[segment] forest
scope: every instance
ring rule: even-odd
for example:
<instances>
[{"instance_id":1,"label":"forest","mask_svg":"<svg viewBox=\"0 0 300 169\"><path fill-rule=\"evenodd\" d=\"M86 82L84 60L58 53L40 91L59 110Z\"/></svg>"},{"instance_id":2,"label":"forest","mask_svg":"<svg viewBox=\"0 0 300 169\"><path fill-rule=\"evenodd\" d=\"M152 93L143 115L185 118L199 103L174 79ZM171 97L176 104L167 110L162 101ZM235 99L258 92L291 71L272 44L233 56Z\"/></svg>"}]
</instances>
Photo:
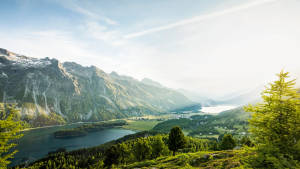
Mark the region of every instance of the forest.
<instances>
[{"instance_id":1,"label":"forest","mask_svg":"<svg viewBox=\"0 0 300 169\"><path fill-rule=\"evenodd\" d=\"M203 138L204 137L216 138L215 136L222 135L220 134L230 133L237 136L244 135L248 135L248 120L251 113L244 111L242 107L238 107L238 108L228 111L223 112L217 115L211 115L207 114L203 115L194 115L189 118L184 118L168 120L160 123L155 126L153 130L159 131L167 133L173 126L178 125L190 136Z\"/></svg>"},{"instance_id":2,"label":"forest","mask_svg":"<svg viewBox=\"0 0 300 169\"><path fill-rule=\"evenodd\" d=\"M243 107L243 111L251 113L248 120L237 120L239 116L234 120L228 113L228 116L221 114L215 117L207 115L203 116L194 116L190 119L169 120L158 124L150 131L139 132L95 147L77 150L69 152L61 148L55 152L50 152L47 157L28 164L24 164L13 167L17 169L21 168L36 169L40 168L44 169L57 168L65 169L80 168L212 168L268 168L272 169L291 168L300 168L300 98L299 89L295 88L295 80L289 80L289 74L282 71L277 75L278 79L269 85L262 93L262 102L256 104ZM12 151L16 145L14 141L22 136L19 131L24 126L22 122L15 120L14 115L16 111L13 107L1 107L0 135L1 139L0 164L1 168L7 168L7 167L17 150ZM202 133L205 134L213 133L219 135L216 139L192 137L196 134ZM247 134L239 137L235 137L237 130L235 125L240 125ZM232 132L226 131L222 134L217 131L216 126L233 130ZM191 130L192 132L187 137L182 130ZM89 128L92 126L87 126L83 128Z\"/></svg>"}]
</instances>

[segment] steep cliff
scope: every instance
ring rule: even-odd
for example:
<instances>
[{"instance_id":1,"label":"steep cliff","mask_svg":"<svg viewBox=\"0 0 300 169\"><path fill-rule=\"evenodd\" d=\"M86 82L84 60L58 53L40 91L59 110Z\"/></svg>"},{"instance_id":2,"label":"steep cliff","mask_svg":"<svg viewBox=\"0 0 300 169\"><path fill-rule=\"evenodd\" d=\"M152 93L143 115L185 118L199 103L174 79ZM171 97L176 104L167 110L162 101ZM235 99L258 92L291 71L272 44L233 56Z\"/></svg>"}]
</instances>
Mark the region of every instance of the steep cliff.
<instances>
[{"instance_id":1,"label":"steep cliff","mask_svg":"<svg viewBox=\"0 0 300 169\"><path fill-rule=\"evenodd\" d=\"M153 114L162 112L179 107L187 105L192 103L185 96L175 91L162 86L152 85L149 83L141 82L131 77L123 76L119 75L115 72L108 74L95 66L85 67L73 62L69 62L61 63L57 60L48 58L40 59L28 57L10 52L4 49L0 49L0 97L3 103L16 103L20 109L22 118L35 126L40 126L67 122L107 120L117 118L122 118L130 116L137 116L145 114Z\"/></svg>"}]
</instances>

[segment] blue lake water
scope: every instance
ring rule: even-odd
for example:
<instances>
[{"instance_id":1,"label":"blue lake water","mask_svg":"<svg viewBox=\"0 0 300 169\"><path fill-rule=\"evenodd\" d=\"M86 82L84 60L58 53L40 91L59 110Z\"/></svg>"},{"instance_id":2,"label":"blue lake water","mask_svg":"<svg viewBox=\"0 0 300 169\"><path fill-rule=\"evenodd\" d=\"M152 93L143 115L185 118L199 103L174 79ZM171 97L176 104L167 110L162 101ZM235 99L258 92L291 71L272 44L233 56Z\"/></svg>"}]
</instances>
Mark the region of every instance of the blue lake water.
<instances>
[{"instance_id":1,"label":"blue lake water","mask_svg":"<svg viewBox=\"0 0 300 169\"><path fill-rule=\"evenodd\" d=\"M13 161L10 166L12 166L23 163L23 162L28 160L30 161L34 161L43 157L47 156L48 152L57 150L59 148L66 148L68 151L83 148L91 147L100 145L109 141L117 139L126 135L135 133L134 131L118 128L105 129L97 132L92 132L87 135L88 136L72 138L64 139L58 139L54 138L53 133L56 131L63 129L72 128L76 127L82 124L73 124L71 125L59 126L44 128L30 130L24 132L24 136L18 141L18 146L16 147L19 152L15 154L15 158L11 160Z\"/></svg>"}]
</instances>

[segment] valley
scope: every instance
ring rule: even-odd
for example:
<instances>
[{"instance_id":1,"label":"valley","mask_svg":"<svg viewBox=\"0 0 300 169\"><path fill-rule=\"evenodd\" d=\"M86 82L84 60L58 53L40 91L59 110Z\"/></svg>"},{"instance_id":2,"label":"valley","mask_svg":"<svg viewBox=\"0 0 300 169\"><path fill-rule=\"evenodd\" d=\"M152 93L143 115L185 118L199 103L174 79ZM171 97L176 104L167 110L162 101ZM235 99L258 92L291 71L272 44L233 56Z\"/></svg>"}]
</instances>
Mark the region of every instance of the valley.
<instances>
[{"instance_id":1,"label":"valley","mask_svg":"<svg viewBox=\"0 0 300 169\"><path fill-rule=\"evenodd\" d=\"M62 149L65 151L69 151L76 150L82 148L86 148L100 145L109 141L117 139L126 135L135 133L135 131L119 128L109 128L90 133L82 137L71 137L63 139L58 139L54 137L54 133L61 130L68 130L76 128L81 126L84 124L69 124L71 125L66 125L51 127L35 129L23 132L24 136L18 141L18 145L16 148L19 152L15 154L15 158L12 161L11 166L19 165L19 164L32 162L47 156L48 153L57 151L58 149Z\"/></svg>"},{"instance_id":2,"label":"valley","mask_svg":"<svg viewBox=\"0 0 300 169\"><path fill-rule=\"evenodd\" d=\"M300 19L300 0L132 0L0 0L0 169L300 169Z\"/></svg>"},{"instance_id":3,"label":"valley","mask_svg":"<svg viewBox=\"0 0 300 169\"><path fill-rule=\"evenodd\" d=\"M147 167L178 168L187 167L192 168L203 167L210 168L216 166L239 167L249 163L243 160L252 158L251 153L246 152L256 145L251 130L251 119L256 110L249 106L240 106L241 102L246 102L248 94L230 97L228 101L216 101L209 99L199 103L191 100L183 94L185 90L175 90L165 87L159 83L147 78L139 80L113 72L107 73L94 66L86 67L73 62L61 62L55 59L44 58L40 59L20 55L0 48L0 96L1 100L0 105L0 117L7 119L0 121L7 126L1 133L5 136L9 127L12 132L19 128L22 135L15 134L15 137L21 136L16 141L16 147L12 150L18 150L8 166L15 169L24 168L32 169L43 168L87 168L112 168L116 166L120 168L130 168ZM289 92L297 96L296 89ZM281 71L280 78L285 75ZM263 99L270 97L265 95ZM255 98L252 102L258 102ZM11 120L8 124L5 120ZM290 137L299 136L295 134ZM11 124L16 124L14 128ZM298 110L294 108L290 110Z\"/></svg>"},{"instance_id":4,"label":"valley","mask_svg":"<svg viewBox=\"0 0 300 169\"><path fill-rule=\"evenodd\" d=\"M168 113L160 115L150 115L138 117L132 117L119 120L113 120L105 122L84 122L53 126L34 128L23 131L24 136L18 142L19 145L15 148L19 150L12 162L11 166L32 162L48 156L48 153L59 151L73 151L82 148L87 148L92 147L123 137L123 136L137 132L146 131L151 131L161 133L167 133L170 127L163 127L165 130L160 130L161 126L164 126L169 123L173 124L174 120L178 126L182 127L187 136L193 130L188 130L188 128L184 126L185 123L181 121L193 119L192 117L198 114L198 116L206 116L201 111L192 113L182 112L178 111L177 113ZM203 134L202 137L212 137L209 133ZM189 109L183 108L186 112Z\"/></svg>"},{"instance_id":5,"label":"valley","mask_svg":"<svg viewBox=\"0 0 300 169\"><path fill-rule=\"evenodd\" d=\"M29 169L65 167L94 168L110 168L116 165L119 168L156 167L169 168L180 168L184 167L195 168L201 167L212 168L215 166L236 167L240 167L247 163L243 160L252 158L253 152L247 152L255 145L249 129L249 120L254 113L251 111L246 111L252 106L244 107L239 107L232 105L219 105L203 106L197 102L191 104L169 109L162 112L146 112L149 110L144 109L142 114L99 121L68 122L68 118L61 118L66 121L59 125L48 126L48 127L42 125L43 121L38 121L41 127L27 128L25 127L34 127L31 122L24 118L26 114L16 114L15 120L21 120L22 124L25 128L22 132L24 136L19 139L15 148L18 150L9 166L16 169L25 167ZM180 132L175 140L182 139L181 147L175 150L170 146L172 139L171 134L174 129ZM21 110L16 103L2 103L0 108L9 112L17 112ZM39 113L36 109L37 116L35 120L39 119ZM50 123L44 123L46 125Z\"/></svg>"}]
</instances>

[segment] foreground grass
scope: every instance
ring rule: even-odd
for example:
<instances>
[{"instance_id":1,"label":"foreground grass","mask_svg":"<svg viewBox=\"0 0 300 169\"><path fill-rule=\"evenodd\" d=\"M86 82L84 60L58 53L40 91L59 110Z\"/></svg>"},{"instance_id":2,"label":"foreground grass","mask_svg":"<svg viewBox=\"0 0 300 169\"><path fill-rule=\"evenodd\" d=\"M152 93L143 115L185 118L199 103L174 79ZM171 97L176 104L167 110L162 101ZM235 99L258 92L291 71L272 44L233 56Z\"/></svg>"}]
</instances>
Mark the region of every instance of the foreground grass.
<instances>
[{"instance_id":1,"label":"foreground grass","mask_svg":"<svg viewBox=\"0 0 300 169\"><path fill-rule=\"evenodd\" d=\"M154 120L127 120L128 124L128 125L123 126L123 128L130 129L130 130L143 131L150 130L157 124L161 122L162 121Z\"/></svg>"},{"instance_id":2,"label":"foreground grass","mask_svg":"<svg viewBox=\"0 0 300 169\"><path fill-rule=\"evenodd\" d=\"M241 150L233 150L229 151L205 151L193 153L187 153L179 154L175 156L167 156L158 158L154 160L149 160L135 163L128 165L119 166L119 168L130 169L136 168L147 169L154 169L152 168L161 169L197 169L201 168L206 169L216 169L220 168L224 169L231 168L243 168L240 162Z\"/></svg>"}]
</instances>

